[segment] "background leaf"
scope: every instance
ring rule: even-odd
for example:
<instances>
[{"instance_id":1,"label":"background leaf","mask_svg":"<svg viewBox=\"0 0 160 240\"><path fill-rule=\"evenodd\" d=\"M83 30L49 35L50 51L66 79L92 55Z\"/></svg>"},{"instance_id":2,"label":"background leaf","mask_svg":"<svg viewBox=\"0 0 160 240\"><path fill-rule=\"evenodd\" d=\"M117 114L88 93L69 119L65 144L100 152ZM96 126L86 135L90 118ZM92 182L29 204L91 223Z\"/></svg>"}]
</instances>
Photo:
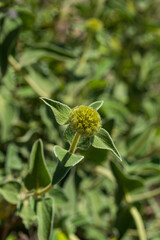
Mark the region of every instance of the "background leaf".
<instances>
[{"instance_id":1,"label":"background leaf","mask_svg":"<svg viewBox=\"0 0 160 240\"><path fill-rule=\"evenodd\" d=\"M95 102L94 102L91 104L89 106L95 109L96 110L97 110L102 106L104 101L97 101Z\"/></svg>"},{"instance_id":2,"label":"background leaf","mask_svg":"<svg viewBox=\"0 0 160 240\"><path fill-rule=\"evenodd\" d=\"M138 188L140 188L144 186L144 185L143 181L139 178L135 176L127 176L120 167L116 163L112 161L111 163L111 167L114 175L120 188L121 190L122 188L122 191L130 192Z\"/></svg>"},{"instance_id":3,"label":"background leaf","mask_svg":"<svg viewBox=\"0 0 160 240\"><path fill-rule=\"evenodd\" d=\"M19 194L22 186L21 186L20 182L19 182L15 180L11 180L13 181L8 181L2 184L0 184L0 194L2 194L2 195L6 201L7 201L12 204L17 204L19 201Z\"/></svg>"}]
</instances>

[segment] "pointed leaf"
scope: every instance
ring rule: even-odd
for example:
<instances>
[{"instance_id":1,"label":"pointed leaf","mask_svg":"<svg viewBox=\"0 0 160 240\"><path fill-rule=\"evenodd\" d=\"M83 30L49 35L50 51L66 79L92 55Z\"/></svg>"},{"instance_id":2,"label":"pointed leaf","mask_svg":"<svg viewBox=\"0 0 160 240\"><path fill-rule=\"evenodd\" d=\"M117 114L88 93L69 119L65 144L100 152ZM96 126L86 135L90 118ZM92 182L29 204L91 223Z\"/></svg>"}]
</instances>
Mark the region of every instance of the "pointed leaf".
<instances>
[{"instance_id":1,"label":"pointed leaf","mask_svg":"<svg viewBox=\"0 0 160 240\"><path fill-rule=\"evenodd\" d=\"M24 201L22 206L20 210L21 211L16 214L21 217L23 222L23 223L28 230L33 224L36 220L36 216L33 208L30 201Z\"/></svg>"},{"instance_id":2,"label":"pointed leaf","mask_svg":"<svg viewBox=\"0 0 160 240\"><path fill-rule=\"evenodd\" d=\"M1 57L0 65L1 69L2 75L6 75L5 74L7 70L8 64L8 57L17 38L20 31L20 28L22 28L18 25L7 34L3 42L0 47Z\"/></svg>"},{"instance_id":3,"label":"pointed leaf","mask_svg":"<svg viewBox=\"0 0 160 240\"><path fill-rule=\"evenodd\" d=\"M52 198L45 198L45 199L38 201L37 206L38 225L38 239L41 240L50 240L52 236L53 226L53 202Z\"/></svg>"},{"instance_id":4,"label":"pointed leaf","mask_svg":"<svg viewBox=\"0 0 160 240\"><path fill-rule=\"evenodd\" d=\"M69 153L68 151L64 149L59 146L55 146L54 148L54 152L56 156L60 161L64 163L64 166L68 167L72 167L76 165L78 163L84 158L83 156Z\"/></svg>"},{"instance_id":5,"label":"pointed leaf","mask_svg":"<svg viewBox=\"0 0 160 240\"><path fill-rule=\"evenodd\" d=\"M123 172L123 171L118 164L112 161L111 164L111 168L114 175L116 179L120 189L122 189L122 191L125 191L130 192L136 189L144 186L144 185L141 179L137 177L131 176L129 176Z\"/></svg>"},{"instance_id":6,"label":"pointed leaf","mask_svg":"<svg viewBox=\"0 0 160 240\"><path fill-rule=\"evenodd\" d=\"M57 183L62 180L71 168L81 161L84 157L80 155L77 155L69 153L68 151L64 149L59 146L55 146L54 148L54 152L56 156L58 161L55 171L53 175L52 181L52 185L53 185Z\"/></svg>"},{"instance_id":7,"label":"pointed leaf","mask_svg":"<svg viewBox=\"0 0 160 240\"><path fill-rule=\"evenodd\" d=\"M98 101L94 102L91 104L89 106L96 110L97 110L103 105L104 101Z\"/></svg>"},{"instance_id":8,"label":"pointed leaf","mask_svg":"<svg viewBox=\"0 0 160 240\"><path fill-rule=\"evenodd\" d=\"M13 181L8 181L0 185L0 193L4 198L7 201L12 204L17 204L17 203L19 200L19 194L21 187L21 186L20 182L19 182L15 180L11 180Z\"/></svg>"},{"instance_id":9,"label":"pointed leaf","mask_svg":"<svg viewBox=\"0 0 160 240\"><path fill-rule=\"evenodd\" d=\"M93 147L103 149L109 150L113 152L117 158L118 158L122 161L121 157L111 137L107 131L104 129L102 128L95 134L94 139L92 145Z\"/></svg>"},{"instance_id":10,"label":"pointed leaf","mask_svg":"<svg viewBox=\"0 0 160 240\"><path fill-rule=\"evenodd\" d=\"M57 122L61 125L62 125L66 124L69 119L69 115L71 111L70 107L69 107L66 105L57 101L52 100L48 98L42 97L41 99L43 100L45 104L49 106L52 110L55 116Z\"/></svg>"},{"instance_id":11,"label":"pointed leaf","mask_svg":"<svg viewBox=\"0 0 160 240\"><path fill-rule=\"evenodd\" d=\"M43 145L41 140L40 139L36 141L33 146L30 158L30 167L29 172L25 178L24 180L25 184L25 185L28 189L29 190L34 189L43 188L50 184L51 180L44 158L43 149Z\"/></svg>"}]
</instances>

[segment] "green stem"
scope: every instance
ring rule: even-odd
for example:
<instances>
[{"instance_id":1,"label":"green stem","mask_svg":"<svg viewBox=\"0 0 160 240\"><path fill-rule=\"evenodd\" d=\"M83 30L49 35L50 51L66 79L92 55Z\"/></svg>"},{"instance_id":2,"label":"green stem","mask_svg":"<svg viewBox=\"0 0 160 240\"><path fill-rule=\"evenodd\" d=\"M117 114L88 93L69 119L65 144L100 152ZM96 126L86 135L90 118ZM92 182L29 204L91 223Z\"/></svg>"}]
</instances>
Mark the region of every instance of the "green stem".
<instances>
[{"instance_id":1,"label":"green stem","mask_svg":"<svg viewBox=\"0 0 160 240\"><path fill-rule=\"evenodd\" d=\"M130 213L132 216L136 225L136 226L138 233L139 236L139 240L147 240L146 232L145 229L142 218L139 212L136 207L135 207L131 205L129 209ZM130 205L132 201L132 199L129 193L125 193L125 199L127 204Z\"/></svg>"},{"instance_id":2,"label":"green stem","mask_svg":"<svg viewBox=\"0 0 160 240\"><path fill-rule=\"evenodd\" d=\"M132 201L138 201L150 198L154 197L158 195L160 195L160 188L156 188L158 189L155 189L151 191L140 194L138 194L132 197Z\"/></svg>"},{"instance_id":3,"label":"green stem","mask_svg":"<svg viewBox=\"0 0 160 240\"><path fill-rule=\"evenodd\" d=\"M147 240L147 238L143 222L142 218L139 212L136 207L132 206L130 209L130 212L135 222L137 229L139 237L140 240Z\"/></svg>"},{"instance_id":4,"label":"green stem","mask_svg":"<svg viewBox=\"0 0 160 240\"><path fill-rule=\"evenodd\" d=\"M50 183L49 185L40 191L38 192L34 192L26 195L25 198L22 199L22 201L24 201L33 196L36 197L44 194L49 191L49 190L53 188L53 187Z\"/></svg>"},{"instance_id":5,"label":"green stem","mask_svg":"<svg viewBox=\"0 0 160 240\"><path fill-rule=\"evenodd\" d=\"M80 135L77 131L74 137L70 147L69 152L72 154L75 152L78 142L80 138Z\"/></svg>"}]
</instances>

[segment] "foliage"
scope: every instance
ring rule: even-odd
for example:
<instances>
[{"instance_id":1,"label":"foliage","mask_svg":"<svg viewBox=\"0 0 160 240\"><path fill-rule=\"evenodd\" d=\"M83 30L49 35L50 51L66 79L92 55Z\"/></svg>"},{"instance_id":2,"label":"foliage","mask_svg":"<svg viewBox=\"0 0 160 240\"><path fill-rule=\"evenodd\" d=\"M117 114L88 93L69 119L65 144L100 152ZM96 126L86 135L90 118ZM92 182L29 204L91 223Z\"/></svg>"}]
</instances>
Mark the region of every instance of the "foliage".
<instances>
[{"instance_id":1,"label":"foliage","mask_svg":"<svg viewBox=\"0 0 160 240\"><path fill-rule=\"evenodd\" d=\"M131 240L137 239L159 240L159 226L160 220L159 207L160 185L159 149L160 137L160 88L159 81L160 75L159 64L159 16L160 6L157 0L150 1L116 0L80 1L18 0L0 0L0 167L0 239L5 240L23 239L58 240L111 240L115 239ZM73 108L80 105L89 106L99 112L102 120L102 128L93 136L86 137L80 136L78 144L71 148L76 133L69 123L69 116Z\"/></svg>"}]
</instances>

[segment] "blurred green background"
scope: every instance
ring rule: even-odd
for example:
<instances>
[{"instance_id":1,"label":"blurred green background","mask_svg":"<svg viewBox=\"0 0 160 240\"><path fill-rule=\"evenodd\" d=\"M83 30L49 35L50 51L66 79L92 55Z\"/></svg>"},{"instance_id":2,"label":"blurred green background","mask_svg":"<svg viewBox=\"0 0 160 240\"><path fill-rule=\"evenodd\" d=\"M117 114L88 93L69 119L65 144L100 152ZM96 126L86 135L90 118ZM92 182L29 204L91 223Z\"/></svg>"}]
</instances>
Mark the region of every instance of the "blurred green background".
<instances>
[{"instance_id":1,"label":"blurred green background","mask_svg":"<svg viewBox=\"0 0 160 240\"><path fill-rule=\"evenodd\" d=\"M55 144L68 148L63 136L64 127L57 125L51 112L38 97L48 97L74 107L81 104L86 105L98 100L104 100L104 104L100 111L104 127L112 136L123 159L123 173L136 178L143 183L140 188L132 189L132 181L130 187L132 196L140 196L136 204L144 223L148 240L160 240L160 234L160 133L160 0L154 0L85 0L0 0L0 7L0 147L0 182L15 178L21 181L26 174L31 147L36 139L41 138L44 144L44 149L47 165L52 175L56 162L52 149ZM140 239L126 202L122 197L121 185L115 171L110 166L110 160L115 158L112 154L92 148L85 152L85 158L59 185L61 192L55 193L55 231L54 240L114 240L118 239L129 240ZM9 236L6 240L23 239L23 234L28 239L36 239L36 225L23 225L27 215L21 214L23 222L17 218L14 207L5 201L0 194L0 217L1 229L14 218L16 223L11 225L8 231Z\"/></svg>"}]
</instances>

